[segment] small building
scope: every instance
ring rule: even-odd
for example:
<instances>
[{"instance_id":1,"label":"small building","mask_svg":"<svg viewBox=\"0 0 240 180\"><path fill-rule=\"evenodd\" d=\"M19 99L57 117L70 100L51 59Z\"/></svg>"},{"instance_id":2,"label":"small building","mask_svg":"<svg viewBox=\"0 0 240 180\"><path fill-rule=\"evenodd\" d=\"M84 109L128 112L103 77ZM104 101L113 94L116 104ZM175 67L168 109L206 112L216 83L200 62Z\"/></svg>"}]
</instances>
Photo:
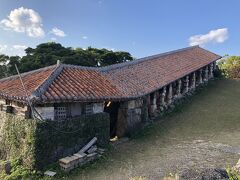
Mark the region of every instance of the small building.
<instances>
[{"instance_id":1,"label":"small building","mask_svg":"<svg viewBox=\"0 0 240 180\"><path fill-rule=\"evenodd\" d=\"M147 57L129 62L99 68L95 67L86 67L62 64L51 66L21 74L23 82L27 90L30 101L36 112L35 117L41 116L45 121L71 121L71 118L77 117L84 114L94 114L104 112L110 113L110 132L111 136L123 136L132 131L140 124L147 121L148 119L165 110L177 99L181 98L185 94L195 89L196 87L212 78L216 65L216 61L222 57L197 46L187 48ZM10 113L27 118L31 118L32 116L27 97L18 76L17 75L6 78L0 80L0 111Z\"/></svg>"}]
</instances>

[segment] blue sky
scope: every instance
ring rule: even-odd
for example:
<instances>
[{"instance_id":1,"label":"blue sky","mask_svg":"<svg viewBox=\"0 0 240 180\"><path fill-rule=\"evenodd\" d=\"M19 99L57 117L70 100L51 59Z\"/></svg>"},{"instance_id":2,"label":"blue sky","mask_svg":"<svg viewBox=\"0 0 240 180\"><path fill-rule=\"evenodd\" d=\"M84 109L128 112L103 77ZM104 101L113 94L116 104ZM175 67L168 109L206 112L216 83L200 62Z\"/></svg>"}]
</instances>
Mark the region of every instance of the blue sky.
<instances>
[{"instance_id":1,"label":"blue sky","mask_svg":"<svg viewBox=\"0 0 240 180\"><path fill-rule=\"evenodd\" d=\"M84 48L90 46L94 47L128 51L137 58L198 44L212 51L221 55L227 54L236 55L240 54L239 44L240 40L240 24L239 13L240 1L236 0L201 0L197 1L193 0L125 0L33 0L0 0L0 53L5 53L11 55L17 54L22 55L24 47L35 47L37 44L51 41L55 41L67 46Z\"/></svg>"}]
</instances>

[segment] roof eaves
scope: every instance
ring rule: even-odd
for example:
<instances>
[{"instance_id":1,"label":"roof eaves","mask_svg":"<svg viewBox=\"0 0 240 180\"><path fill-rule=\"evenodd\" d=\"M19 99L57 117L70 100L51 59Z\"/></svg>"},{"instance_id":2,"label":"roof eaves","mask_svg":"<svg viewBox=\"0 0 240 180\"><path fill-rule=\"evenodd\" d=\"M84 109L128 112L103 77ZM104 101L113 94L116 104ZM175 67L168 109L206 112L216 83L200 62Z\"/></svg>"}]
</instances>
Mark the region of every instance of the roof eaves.
<instances>
[{"instance_id":1,"label":"roof eaves","mask_svg":"<svg viewBox=\"0 0 240 180\"><path fill-rule=\"evenodd\" d=\"M51 65L53 66L50 66L38 69L23 73L21 73L21 77L23 77L27 75L30 75L34 73L50 69L54 67L56 65ZM8 81L13 80L19 78L19 75L14 75L12 76L0 79L0 83L1 82L5 81L10 80Z\"/></svg>"}]
</instances>

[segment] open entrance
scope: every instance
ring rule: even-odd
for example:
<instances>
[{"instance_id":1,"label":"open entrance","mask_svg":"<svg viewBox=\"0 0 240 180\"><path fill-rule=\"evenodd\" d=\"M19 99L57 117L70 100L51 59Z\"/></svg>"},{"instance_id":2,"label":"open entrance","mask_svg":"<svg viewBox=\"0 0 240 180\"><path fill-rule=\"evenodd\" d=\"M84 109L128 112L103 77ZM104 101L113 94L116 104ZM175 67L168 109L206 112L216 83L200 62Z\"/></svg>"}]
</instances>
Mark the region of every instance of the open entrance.
<instances>
[{"instance_id":1,"label":"open entrance","mask_svg":"<svg viewBox=\"0 0 240 180\"><path fill-rule=\"evenodd\" d=\"M104 108L104 112L109 113L110 115L110 138L112 138L116 136L117 127L118 113L119 108L120 104L119 102L106 102Z\"/></svg>"}]
</instances>

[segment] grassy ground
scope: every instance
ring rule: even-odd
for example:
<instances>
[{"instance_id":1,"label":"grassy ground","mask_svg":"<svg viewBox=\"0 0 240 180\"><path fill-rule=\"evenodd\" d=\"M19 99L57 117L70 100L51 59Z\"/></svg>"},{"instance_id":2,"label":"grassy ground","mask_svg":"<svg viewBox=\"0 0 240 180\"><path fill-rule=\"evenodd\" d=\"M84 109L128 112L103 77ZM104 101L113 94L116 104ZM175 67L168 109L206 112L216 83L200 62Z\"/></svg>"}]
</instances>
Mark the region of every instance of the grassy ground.
<instances>
[{"instance_id":1,"label":"grassy ground","mask_svg":"<svg viewBox=\"0 0 240 180\"><path fill-rule=\"evenodd\" d=\"M68 177L70 179L128 179L131 177L138 176L146 177L146 179L155 179L160 178L171 172L178 172L190 168L218 167L223 168L233 165L239 159L238 150L240 153L240 81L234 80L217 80L219 81L210 82L208 86L202 90L175 112L165 117L158 122L142 131L141 133L129 142L121 145L115 149L111 150L107 158L85 169L78 170Z\"/></svg>"},{"instance_id":2,"label":"grassy ground","mask_svg":"<svg viewBox=\"0 0 240 180\"><path fill-rule=\"evenodd\" d=\"M132 177L142 177L148 179L160 179L166 175L192 168L199 168L216 167L223 168L231 166L235 164L239 158L240 146L240 81L234 80L218 80L209 83L208 87L203 89L180 107L176 111L156 122L142 131L130 141L115 147L111 147L105 157L88 166L76 169L67 175L62 174L58 175L57 179L83 179L116 180L129 179Z\"/></svg>"}]
</instances>

